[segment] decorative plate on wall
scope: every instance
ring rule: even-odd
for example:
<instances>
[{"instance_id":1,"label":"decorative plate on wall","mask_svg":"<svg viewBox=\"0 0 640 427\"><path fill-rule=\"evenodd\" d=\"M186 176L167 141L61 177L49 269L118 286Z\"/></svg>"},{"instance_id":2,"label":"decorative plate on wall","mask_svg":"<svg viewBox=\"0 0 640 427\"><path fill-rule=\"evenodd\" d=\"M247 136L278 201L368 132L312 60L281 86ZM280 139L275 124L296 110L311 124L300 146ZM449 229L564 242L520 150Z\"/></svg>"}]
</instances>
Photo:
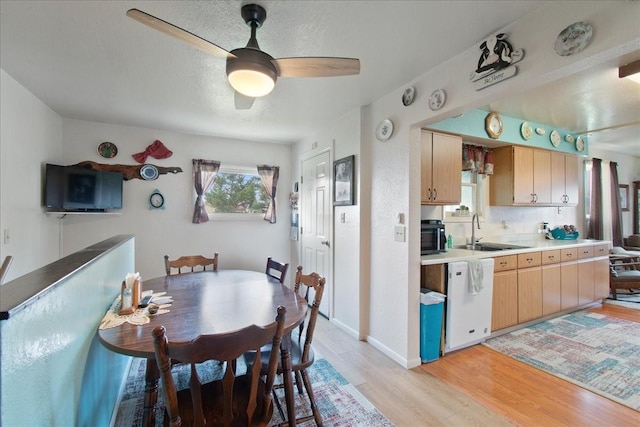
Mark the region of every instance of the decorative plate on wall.
<instances>
[{"instance_id":1,"label":"decorative plate on wall","mask_svg":"<svg viewBox=\"0 0 640 427\"><path fill-rule=\"evenodd\" d=\"M378 125L375 132L376 137L378 141L383 142L388 140L391 136L393 132L393 122L389 119L383 119Z\"/></svg>"},{"instance_id":2,"label":"decorative plate on wall","mask_svg":"<svg viewBox=\"0 0 640 427\"><path fill-rule=\"evenodd\" d=\"M582 137L583 136L578 136L576 140L575 144L577 151L582 152L583 152L585 147L584 145L584 141Z\"/></svg>"},{"instance_id":3,"label":"decorative plate on wall","mask_svg":"<svg viewBox=\"0 0 640 427\"><path fill-rule=\"evenodd\" d=\"M576 54L580 52L586 48L592 38L593 30L590 24L583 22L577 22L565 28L558 36L555 43L554 48L557 54L561 56L568 56Z\"/></svg>"},{"instance_id":4,"label":"decorative plate on wall","mask_svg":"<svg viewBox=\"0 0 640 427\"><path fill-rule=\"evenodd\" d=\"M546 134L546 130L545 129L541 127L537 127L535 130L538 135L544 135Z\"/></svg>"},{"instance_id":5,"label":"decorative plate on wall","mask_svg":"<svg viewBox=\"0 0 640 427\"><path fill-rule=\"evenodd\" d=\"M411 105L415 97L415 89L413 86L409 86L403 93L402 98L402 102L404 106L408 106Z\"/></svg>"},{"instance_id":6,"label":"decorative plate on wall","mask_svg":"<svg viewBox=\"0 0 640 427\"><path fill-rule=\"evenodd\" d=\"M145 180L154 180L158 178L159 174L158 170L154 165L148 164L146 164L141 167L140 172L141 177Z\"/></svg>"},{"instance_id":7,"label":"decorative plate on wall","mask_svg":"<svg viewBox=\"0 0 640 427\"><path fill-rule=\"evenodd\" d=\"M527 122L523 122L520 129L523 139L528 140L532 137L533 133L533 129L529 123Z\"/></svg>"},{"instance_id":8,"label":"decorative plate on wall","mask_svg":"<svg viewBox=\"0 0 640 427\"><path fill-rule=\"evenodd\" d=\"M441 109L444 105L446 101L446 92L442 89L438 89L433 91L429 98L429 106L431 110L435 111Z\"/></svg>"},{"instance_id":9,"label":"decorative plate on wall","mask_svg":"<svg viewBox=\"0 0 640 427\"><path fill-rule=\"evenodd\" d=\"M560 145L561 139L561 138L557 130L553 130L550 134L550 140L551 142L554 147L558 147Z\"/></svg>"},{"instance_id":10,"label":"decorative plate on wall","mask_svg":"<svg viewBox=\"0 0 640 427\"><path fill-rule=\"evenodd\" d=\"M98 145L97 150L98 154L103 157L106 158L112 158L116 156L118 152L118 148L117 147L114 143L110 142L103 142Z\"/></svg>"},{"instance_id":11,"label":"decorative plate on wall","mask_svg":"<svg viewBox=\"0 0 640 427\"><path fill-rule=\"evenodd\" d=\"M575 138L570 134L566 134L564 138L566 142L570 143L574 143L575 142Z\"/></svg>"}]
</instances>

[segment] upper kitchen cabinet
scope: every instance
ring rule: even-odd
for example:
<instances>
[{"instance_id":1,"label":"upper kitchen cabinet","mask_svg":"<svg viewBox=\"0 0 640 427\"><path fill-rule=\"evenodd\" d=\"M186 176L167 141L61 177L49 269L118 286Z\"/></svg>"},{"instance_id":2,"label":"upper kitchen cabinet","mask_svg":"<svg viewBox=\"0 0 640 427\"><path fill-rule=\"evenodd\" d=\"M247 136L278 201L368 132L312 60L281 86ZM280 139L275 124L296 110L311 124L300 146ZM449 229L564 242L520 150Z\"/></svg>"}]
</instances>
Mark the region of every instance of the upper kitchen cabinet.
<instances>
[{"instance_id":1,"label":"upper kitchen cabinet","mask_svg":"<svg viewBox=\"0 0 640 427\"><path fill-rule=\"evenodd\" d=\"M422 146L421 163L421 204L426 205L452 205L459 204L461 200L461 180L462 140L461 136L422 131L421 142Z\"/></svg>"},{"instance_id":2,"label":"upper kitchen cabinet","mask_svg":"<svg viewBox=\"0 0 640 427\"><path fill-rule=\"evenodd\" d=\"M551 192L552 190L551 200L553 205L562 206L576 206L578 203L578 161L577 157L569 154L565 154L557 152L551 152Z\"/></svg>"},{"instance_id":3,"label":"upper kitchen cabinet","mask_svg":"<svg viewBox=\"0 0 640 427\"><path fill-rule=\"evenodd\" d=\"M494 149L494 173L491 179L490 192L490 204L500 206L547 206L552 205L551 194L551 152L546 150L540 150L527 147L515 146L507 146Z\"/></svg>"}]
</instances>

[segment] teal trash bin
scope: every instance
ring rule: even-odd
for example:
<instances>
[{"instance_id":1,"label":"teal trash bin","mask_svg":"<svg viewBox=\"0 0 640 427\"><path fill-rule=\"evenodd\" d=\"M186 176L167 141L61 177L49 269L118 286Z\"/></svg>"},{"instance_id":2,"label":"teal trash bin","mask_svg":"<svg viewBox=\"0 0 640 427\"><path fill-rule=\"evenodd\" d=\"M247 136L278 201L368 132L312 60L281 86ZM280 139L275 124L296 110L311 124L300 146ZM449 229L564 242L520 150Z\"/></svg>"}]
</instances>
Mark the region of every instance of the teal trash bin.
<instances>
[{"instance_id":1,"label":"teal trash bin","mask_svg":"<svg viewBox=\"0 0 640 427\"><path fill-rule=\"evenodd\" d=\"M434 361L438 359L440 355L440 346L445 295L437 292L421 289L420 319L420 355L422 363Z\"/></svg>"}]
</instances>

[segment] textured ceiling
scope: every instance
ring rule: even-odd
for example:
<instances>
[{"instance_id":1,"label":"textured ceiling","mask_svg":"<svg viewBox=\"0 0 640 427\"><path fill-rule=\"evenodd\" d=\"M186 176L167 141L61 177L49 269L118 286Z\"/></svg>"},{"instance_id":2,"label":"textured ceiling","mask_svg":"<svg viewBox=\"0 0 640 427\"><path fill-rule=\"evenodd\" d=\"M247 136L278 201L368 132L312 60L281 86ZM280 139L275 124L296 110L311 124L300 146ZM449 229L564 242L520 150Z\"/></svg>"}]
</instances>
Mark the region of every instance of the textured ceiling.
<instances>
[{"instance_id":1,"label":"textured ceiling","mask_svg":"<svg viewBox=\"0 0 640 427\"><path fill-rule=\"evenodd\" d=\"M241 1L194 2L190 1L4 1L0 2L0 64L3 69L63 117L110 123L189 132L243 139L290 143L319 132L317 127L401 87L430 69L474 45L485 36L519 18L540 5L541 1L271 1L259 1L267 10L267 19L257 36L262 49L275 57L308 56L333 56L356 57L361 60L361 74L357 76L313 79L279 79L273 92L266 97L258 99L249 111L235 111L232 90L226 81L224 60L211 56L126 17L126 10L134 7L161 18L211 41L228 50L246 45L250 32L240 15ZM542 89L529 96L498 102L488 107L506 114L577 131L618 125L623 113L627 121L640 121L640 86L624 88L623 93L630 100L597 91L590 75L586 72L581 81L571 81L579 96L560 93L557 86L545 97ZM595 101L608 112L604 116L590 107Z\"/></svg>"}]
</instances>

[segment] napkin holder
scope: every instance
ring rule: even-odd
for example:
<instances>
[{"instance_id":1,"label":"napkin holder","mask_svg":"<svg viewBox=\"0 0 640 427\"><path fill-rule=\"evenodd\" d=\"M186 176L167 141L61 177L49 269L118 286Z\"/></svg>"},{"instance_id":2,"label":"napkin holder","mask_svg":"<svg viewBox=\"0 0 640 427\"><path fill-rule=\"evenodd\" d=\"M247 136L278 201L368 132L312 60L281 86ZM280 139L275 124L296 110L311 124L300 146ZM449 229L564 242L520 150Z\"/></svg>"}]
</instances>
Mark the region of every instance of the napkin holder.
<instances>
[{"instance_id":1,"label":"napkin holder","mask_svg":"<svg viewBox=\"0 0 640 427\"><path fill-rule=\"evenodd\" d=\"M134 313L135 309L133 303L133 293L131 288L127 288L125 281L123 281L121 288L120 305L120 309L118 312L119 315L129 315Z\"/></svg>"}]
</instances>

